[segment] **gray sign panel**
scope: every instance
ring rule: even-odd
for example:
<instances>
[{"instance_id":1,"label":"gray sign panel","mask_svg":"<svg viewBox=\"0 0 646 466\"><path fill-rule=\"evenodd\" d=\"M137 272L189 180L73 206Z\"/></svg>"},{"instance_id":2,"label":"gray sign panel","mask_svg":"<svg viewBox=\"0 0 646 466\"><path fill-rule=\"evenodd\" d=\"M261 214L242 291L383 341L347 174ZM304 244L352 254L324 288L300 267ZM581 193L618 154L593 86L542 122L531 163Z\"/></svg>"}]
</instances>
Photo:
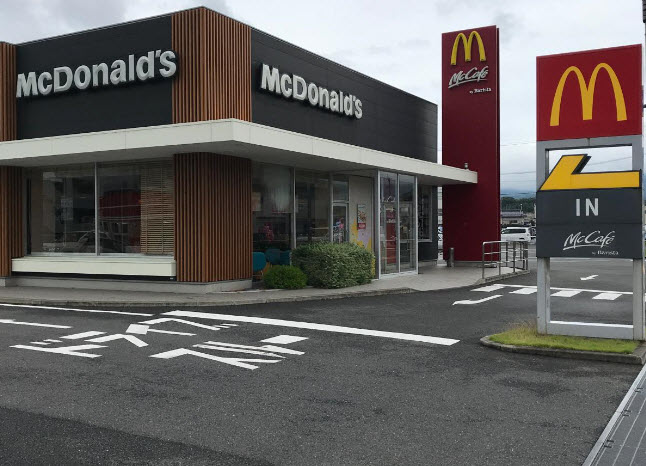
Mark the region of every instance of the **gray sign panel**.
<instances>
[{"instance_id":1,"label":"gray sign panel","mask_svg":"<svg viewBox=\"0 0 646 466\"><path fill-rule=\"evenodd\" d=\"M641 189L625 188L623 189L603 189L548 191L538 191L537 196L537 257L571 257L594 258L606 257L621 258L641 258L643 237L641 216L643 215Z\"/></svg>"},{"instance_id":2,"label":"gray sign panel","mask_svg":"<svg viewBox=\"0 0 646 466\"><path fill-rule=\"evenodd\" d=\"M537 224L541 225L576 224L619 223L633 223L640 224L642 215L641 204L642 194L640 188L624 188L622 189L597 189L553 191L538 191L537 196Z\"/></svg>"},{"instance_id":3,"label":"gray sign panel","mask_svg":"<svg viewBox=\"0 0 646 466\"><path fill-rule=\"evenodd\" d=\"M642 236L641 225L627 224L597 224L595 225L545 225L537 227L537 257L567 257L590 258L640 258L642 251L640 243L643 239Z\"/></svg>"}]
</instances>

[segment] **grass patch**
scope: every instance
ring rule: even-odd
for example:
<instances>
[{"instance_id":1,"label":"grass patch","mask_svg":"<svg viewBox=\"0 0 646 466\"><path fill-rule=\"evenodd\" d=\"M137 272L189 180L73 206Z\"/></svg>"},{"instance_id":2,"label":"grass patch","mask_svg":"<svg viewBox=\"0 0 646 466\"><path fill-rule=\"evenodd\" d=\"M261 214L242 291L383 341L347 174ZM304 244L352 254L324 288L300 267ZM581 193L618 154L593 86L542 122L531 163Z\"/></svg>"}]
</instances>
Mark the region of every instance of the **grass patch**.
<instances>
[{"instance_id":1,"label":"grass patch","mask_svg":"<svg viewBox=\"0 0 646 466\"><path fill-rule=\"evenodd\" d=\"M568 336L552 335L542 335L537 333L536 324L527 322L528 323L515 324L506 331L491 336L490 340L498 343L517 346L525 346L547 348L602 352L627 354L631 354L641 342L631 340L609 339Z\"/></svg>"}]
</instances>

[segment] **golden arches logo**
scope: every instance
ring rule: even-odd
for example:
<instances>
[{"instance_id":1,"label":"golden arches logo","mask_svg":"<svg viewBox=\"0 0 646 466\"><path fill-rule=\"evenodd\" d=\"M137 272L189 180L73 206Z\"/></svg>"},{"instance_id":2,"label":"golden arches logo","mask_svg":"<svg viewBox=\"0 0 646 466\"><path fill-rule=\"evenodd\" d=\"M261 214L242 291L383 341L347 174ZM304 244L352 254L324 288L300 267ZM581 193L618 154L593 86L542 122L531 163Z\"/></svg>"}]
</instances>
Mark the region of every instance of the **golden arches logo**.
<instances>
[{"instance_id":1,"label":"golden arches logo","mask_svg":"<svg viewBox=\"0 0 646 466\"><path fill-rule=\"evenodd\" d=\"M623 121L627 120L625 101L621 85L612 67L606 63L600 63L594 68L588 85L580 69L576 66L569 66L562 75L556 89L551 110L550 126L559 126L560 120L560 112L563 90L566 82L570 74L574 73L578 79L582 104L582 120L591 120L593 113L593 104L596 81L599 71L603 68L609 75L614 93L616 108L616 115L617 121Z\"/></svg>"},{"instance_id":2,"label":"golden arches logo","mask_svg":"<svg viewBox=\"0 0 646 466\"><path fill-rule=\"evenodd\" d=\"M470 32L468 40L464 33L459 33L454 40L451 57L451 65L457 65L457 54L459 43L461 41L465 50L465 61L470 63L471 59L472 47L473 39L475 38L478 45L479 56L481 62L486 61L485 49L480 34L475 30Z\"/></svg>"}]
</instances>

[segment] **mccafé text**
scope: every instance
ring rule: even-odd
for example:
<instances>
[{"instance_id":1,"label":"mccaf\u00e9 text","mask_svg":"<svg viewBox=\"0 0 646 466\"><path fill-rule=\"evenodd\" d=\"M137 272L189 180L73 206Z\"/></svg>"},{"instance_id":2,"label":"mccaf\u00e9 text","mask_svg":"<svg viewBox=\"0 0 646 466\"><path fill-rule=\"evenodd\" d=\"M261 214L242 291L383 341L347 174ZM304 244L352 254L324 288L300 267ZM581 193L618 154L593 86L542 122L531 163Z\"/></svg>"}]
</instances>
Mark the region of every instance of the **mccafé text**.
<instances>
[{"instance_id":1,"label":"mccaf\u00e9 text","mask_svg":"<svg viewBox=\"0 0 646 466\"><path fill-rule=\"evenodd\" d=\"M466 83L486 81L487 76L489 71L489 67L485 66L480 71L476 66L465 72L463 70L453 74L449 81L448 88L456 87Z\"/></svg>"}]
</instances>

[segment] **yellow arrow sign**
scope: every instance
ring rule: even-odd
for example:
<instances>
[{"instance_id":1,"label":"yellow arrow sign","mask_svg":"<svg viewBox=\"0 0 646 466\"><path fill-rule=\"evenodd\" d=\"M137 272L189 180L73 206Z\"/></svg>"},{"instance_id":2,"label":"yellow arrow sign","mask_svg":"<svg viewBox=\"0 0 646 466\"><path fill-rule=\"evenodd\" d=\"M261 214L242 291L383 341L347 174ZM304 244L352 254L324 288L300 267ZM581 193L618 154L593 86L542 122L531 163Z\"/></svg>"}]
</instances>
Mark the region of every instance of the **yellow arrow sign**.
<instances>
[{"instance_id":1,"label":"yellow arrow sign","mask_svg":"<svg viewBox=\"0 0 646 466\"><path fill-rule=\"evenodd\" d=\"M600 189L617 188L639 188L641 185L641 171L610 172L588 173L580 173L590 159L590 156L584 155L564 155L558 162L548 177L540 188L541 191L554 190Z\"/></svg>"}]
</instances>

